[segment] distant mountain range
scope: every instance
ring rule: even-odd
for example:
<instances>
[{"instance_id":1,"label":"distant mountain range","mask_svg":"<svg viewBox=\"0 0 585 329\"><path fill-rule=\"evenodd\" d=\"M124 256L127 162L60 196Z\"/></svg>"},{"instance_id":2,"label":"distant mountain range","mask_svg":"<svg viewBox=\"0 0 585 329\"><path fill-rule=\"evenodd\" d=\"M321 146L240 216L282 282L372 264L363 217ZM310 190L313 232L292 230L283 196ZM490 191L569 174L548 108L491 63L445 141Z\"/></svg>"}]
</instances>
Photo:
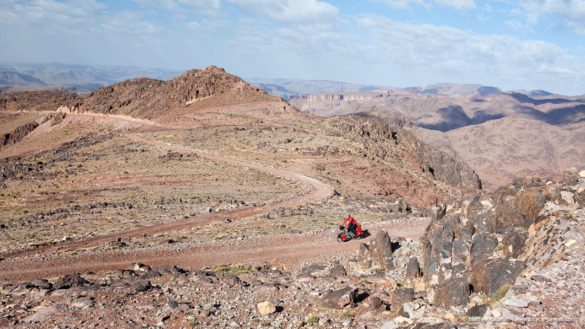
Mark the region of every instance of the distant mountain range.
<instances>
[{"instance_id":1,"label":"distant mountain range","mask_svg":"<svg viewBox=\"0 0 585 329\"><path fill-rule=\"evenodd\" d=\"M125 66L98 66L55 63L14 63L0 62L0 91L19 90L52 90L71 91L81 93L93 91L100 87L138 77L143 77L161 80L168 80L179 75L179 71L163 69ZM452 96L457 95L466 96L470 95L485 96L502 92L499 88L477 84L464 84L442 83L421 87L399 88L387 86L323 80L277 79L249 78L245 80L272 95L280 97L286 100L305 95L333 93L333 94L362 93L385 91L415 94L440 95ZM550 96L554 94L543 90L526 91L520 90L516 92L532 97Z\"/></svg>"},{"instance_id":2,"label":"distant mountain range","mask_svg":"<svg viewBox=\"0 0 585 329\"><path fill-rule=\"evenodd\" d=\"M319 93L308 95L292 96L289 102L298 109L322 116L357 114L377 117L410 128L413 133L428 144L463 160L478 172L487 186L494 187L511 181L514 177L532 174L541 176L556 173L572 166L580 166L585 160L585 97L572 97L552 94L543 90L503 92L497 88L477 85L439 84L420 88L393 89L362 93Z\"/></svg>"},{"instance_id":3,"label":"distant mountain range","mask_svg":"<svg viewBox=\"0 0 585 329\"><path fill-rule=\"evenodd\" d=\"M255 78L246 80L268 93L282 98L287 100L308 95L323 94L375 93L376 92L386 92L404 94L438 95L451 96L477 96L482 97L505 92L497 87L478 84L441 83L420 87L408 87L404 88L376 85L361 84L335 81L325 80L306 80L284 79L264 79ZM555 95L553 93L543 90L516 90L511 92L523 94L530 97L542 97Z\"/></svg>"},{"instance_id":4,"label":"distant mountain range","mask_svg":"<svg viewBox=\"0 0 585 329\"><path fill-rule=\"evenodd\" d=\"M41 64L19 63L0 63L0 91L17 90L62 90L78 92L85 92L92 91L100 87L132 78L141 77L147 77L157 79L166 80L178 75L178 72L163 69L143 68L124 66L99 66L77 65L54 63Z\"/></svg>"}]
</instances>

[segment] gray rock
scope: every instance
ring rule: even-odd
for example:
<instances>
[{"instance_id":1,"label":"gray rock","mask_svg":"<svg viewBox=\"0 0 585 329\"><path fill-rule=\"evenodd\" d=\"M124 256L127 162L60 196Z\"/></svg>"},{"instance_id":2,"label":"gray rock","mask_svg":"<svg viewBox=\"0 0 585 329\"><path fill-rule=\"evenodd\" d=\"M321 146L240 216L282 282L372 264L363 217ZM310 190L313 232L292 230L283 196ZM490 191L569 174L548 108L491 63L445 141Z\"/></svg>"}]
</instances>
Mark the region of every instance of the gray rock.
<instances>
[{"instance_id":1,"label":"gray rock","mask_svg":"<svg viewBox=\"0 0 585 329\"><path fill-rule=\"evenodd\" d=\"M60 278L53 284L53 288L56 289L68 289L74 287L78 287L90 285L90 283L78 274L74 274L72 275L65 275L64 277Z\"/></svg>"},{"instance_id":2,"label":"gray rock","mask_svg":"<svg viewBox=\"0 0 585 329\"><path fill-rule=\"evenodd\" d=\"M415 278L419 278L421 276L421 272L419 263L417 258L415 257L411 257L408 262L406 268L405 277L409 279Z\"/></svg>"},{"instance_id":3,"label":"gray rock","mask_svg":"<svg viewBox=\"0 0 585 329\"><path fill-rule=\"evenodd\" d=\"M459 306L466 305L469 300L470 289L468 281L465 277L453 277L436 287L435 299L434 303L443 307Z\"/></svg>"},{"instance_id":4,"label":"gray rock","mask_svg":"<svg viewBox=\"0 0 585 329\"><path fill-rule=\"evenodd\" d=\"M575 200L574 193L567 191L561 191L560 193L562 198L567 204L572 206L573 205L575 204Z\"/></svg>"},{"instance_id":5,"label":"gray rock","mask_svg":"<svg viewBox=\"0 0 585 329\"><path fill-rule=\"evenodd\" d=\"M519 275L523 268L523 262L517 261L511 261L507 259L495 259L476 263L472 266L472 273L470 281L475 292L479 292L480 291L491 297L495 293L506 287L512 286L517 276Z\"/></svg>"},{"instance_id":6,"label":"gray rock","mask_svg":"<svg viewBox=\"0 0 585 329\"><path fill-rule=\"evenodd\" d=\"M518 308L527 308L528 306L528 302L520 298L514 297L510 297L512 298L508 298L503 301L504 305L510 306Z\"/></svg>"},{"instance_id":7,"label":"gray rock","mask_svg":"<svg viewBox=\"0 0 585 329\"><path fill-rule=\"evenodd\" d=\"M58 311L56 307L54 306L49 306L39 309L34 313L24 318L23 321L25 323L37 323L45 321L45 320Z\"/></svg>"},{"instance_id":8,"label":"gray rock","mask_svg":"<svg viewBox=\"0 0 585 329\"><path fill-rule=\"evenodd\" d=\"M496 248L498 244L498 240L494 235L487 233L481 233L473 236L470 252L471 256L472 262L480 262L484 260L491 255Z\"/></svg>"},{"instance_id":9,"label":"gray rock","mask_svg":"<svg viewBox=\"0 0 585 329\"><path fill-rule=\"evenodd\" d=\"M322 304L327 307L337 309L342 309L347 306L355 306L357 294L357 289L350 287L346 287L341 289L327 293L321 298Z\"/></svg>"},{"instance_id":10,"label":"gray rock","mask_svg":"<svg viewBox=\"0 0 585 329\"><path fill-rule=\"evenodd\" d=\"M479 304L481 305L476 305L468 309L467 313L467 316L474 317L482 317L486 313L489 308L489 306L485 304Z\"/></svg>"}]
</instances>

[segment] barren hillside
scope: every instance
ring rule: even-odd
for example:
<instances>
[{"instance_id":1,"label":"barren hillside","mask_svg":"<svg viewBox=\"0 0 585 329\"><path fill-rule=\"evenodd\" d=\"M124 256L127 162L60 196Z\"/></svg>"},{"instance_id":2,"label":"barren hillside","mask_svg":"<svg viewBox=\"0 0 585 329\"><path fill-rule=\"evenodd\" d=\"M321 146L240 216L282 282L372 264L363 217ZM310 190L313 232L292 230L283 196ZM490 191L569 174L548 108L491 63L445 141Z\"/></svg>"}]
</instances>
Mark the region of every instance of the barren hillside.
<instances>
[{"instance_id":1,"label":"barren hillside","mask_svg":"<svg viewBox=\"0 0 585 329\"><path fill-rule=\"evenodd\" d=\"M556 231L558 210L567 211L571 235L580 229L584 179L571 172L561 184L530 181L492 195L482 194L480 177L467 166L418 139L413 132L367 114L320 117L304 113L216 67L190 71L173 80L136 79L105 87L85 96L68 93L3 93L0 114L0 211L0 326L21 327L219 327L308 326L344 327L367 326L475 324L466 314L508 312L498 301L501 287L509 288L523 266L516 258L522 256L529 271L543 268L532 248L544 243L555 259L575 256L576 248L558 249L565 236ZM365 229L362 241L337 242L337 227L349 211ZM494 287L485 284L501 273L478 265L478 260L492 261L511 271ZM470 252L474 263L467 271L459 260ZM467 234L457 245L448 239L461 231ZM543 227L536 227L535 215L543 211ZM522 226L511 233L505 230L522 218ZM446 311L449 306L457 306L456 316ZM493 244L502 238L505 252ZM546 296L565 290L545 289ZM448 273L457 273L458 279L448 279ZM477 248L486 251L477 257ZM470 291L470 281L478 291Z\"/></svg>"},{"instance_id":2,"label":"barren hillside","mask_svg":"<svg viewBox=\"0 0 585 329\"><path fill-rule=\"evenodd\" d=\"M532 96L516 92L508 93L478 88L475 92L456 93L450 94L426 93L409 90L394 90L374 93L328 94L303 96L290 101L303 111L325 116L352 113L365 113L412 129L413 134L434 148L448 153L454 157L463 160L476 170L488 187L493 188L527 174L555 176L565 169L581 165L585 160L585 101L577 97L569 97L547 94Z\"/></svg>"}]
</instances>

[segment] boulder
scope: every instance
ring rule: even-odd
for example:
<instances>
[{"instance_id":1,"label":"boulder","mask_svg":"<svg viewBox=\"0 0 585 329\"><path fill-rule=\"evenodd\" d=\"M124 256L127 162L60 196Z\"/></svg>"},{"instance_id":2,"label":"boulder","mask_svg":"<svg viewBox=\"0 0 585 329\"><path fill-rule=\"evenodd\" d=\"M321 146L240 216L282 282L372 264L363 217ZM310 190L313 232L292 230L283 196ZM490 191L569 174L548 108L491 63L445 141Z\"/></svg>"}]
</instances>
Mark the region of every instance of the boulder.
<instances>
[{"instance_id":1,"label":"boulder","mask_svg":"<svg viewBox=\"0 0 585 329\"><path fill-rule=\"evenodd\" d=\"M528 236L528 232L524 229L520 228L513 228L506 231L502 240L502 244L504 253L507 257L512 258L517 258L522 252L524 248L525 242Z\"/></svg>"},{"instance_id":2,"label":"boulder","mask_svg":"<svg viewBox=\"0 0 585 329\"><path fill-rule=\"evenodd\" d=\"M470 218L475 217L481 212L483 211L484 207L482 203L480 201L478 196L471 201L467 207L466 206L465 213L466 217Z\"/></svg>"},{"instance_id":3,"label":"boulder","mask_svg":"<svg viewBox=\"0 0 585 329\"><path fill-rule=\"evenodd\" d=\"M475 263L472 267L472 274L470 280L474 292L482 292L491 297L497 292L501 293L504 288L512 286L518 274L522 271L524 263L520 261L512 261L508 259L493 259Z\"/></svg>"},{"instance_id":4,"label":"boulder","mask_svg":"<svg viewBox=\"0 0 585 329\"><path fill-rule=\"evenodd\" d=\"M458 306L462 306L467 304L469 300L470 289L469 284L467 278L463 277L452 277L444 282L444 283L436 287L434 299L434 303L440 306L445 307Z\"/></svg>"},{"instance_id":5,"label":"boulder","mask_svg":"<svg viewBox=\"0 0 585 329\"><path fill-rule=\"evenodd\" d=\"M414 289L410 288L399 288L392 291L390 300L393 306L394 305L401 305L404 303L410 302L414 300Z\"/></svg>"},{"instance_id":6,"label":"boulder","mask_svg":"<svg viewBox=\"0 0 585 329\"><path fill-rule=\"evenodd\" d=\"M342 277L347 275L347 272L343 265L337 262L338 263L334 263L332 267L329 270L329 275L333 277Z\"/></svg>"},{"instance_id":7,"label":"boulder","mask_svg":"<svg viewBox=\"0 0 585 329\"><path fill-rule=\"evenodd\" d=\"M73 287L77 287L89 285L90 283L78 274L73 274L71 275L64 275L66 276L60 278L53 284L53 288L56 289L68 289Z\"/></svg>"},{"instance_id":8,"label":"boulder","mask_svg":"<svg viewBox=\"0 0 585 329\"><path fill-rule=\"evenodd\" d=\"M471 244L470 253L472 262L482 261L491 255L496 248L498 244L498 240L493 234L487 233L481 233L473 236Z\"/></svg>"},{"instance_id":9,"label":"boulder","mask_svg":"<svg viewBox=\"0 0 585 329\"><path fill-rule=\"evenodd\" d=\"M272 303L268 301L264 301L257 304L257 309L259 314L263 316L272 314L276 312L277 311L276 306Z\"/></svg>"},{"instance_id":10,"label":"boulder","mask_svg":"<svg viewBox=\"0 0 585 329\"><path fill-rule=\"evenodd\" d=\"M476 305L468 309L467 314L467 316L472 317L483 317L489 308L489 306L485 304L479 304L481 305Z\"/></svg>"},{"instance_id":11,"label":"boulder","mask_svg":"<svg viewBox=\"0 0 585 329\"><path fill-rule=\"evenodd\" d=\"M382 231L377 233L373 240L368 244L360 244L358 256L359 257L360 267L366 269L374 267L380 268L384 270L390 270L394 269L392 242L387 233Z\"/></svg>"},{"instance_id":12,"label":"boulder","mask_svg":"<svg viewBox=\"0 0 585 329\"><path fill-rule=\"evenodd\" d=\"M41 280L35 280L30 282L25 285L26 288L32 288L47 289L49 290L53 288L53 286L48 280L44 279L39 279Z\"/></svg>"},{"instance_id":13,"label":"boulder","mask_svg":"<svg viewBox=\"0 0 585 329\"><path fill-rule=\"evenodd\" d=\"M373 296L373 297L368 298L366 302L364 303L370 311L374 311L380 309L383 305L384 307L384 302L378 297L377 296Z\"/></svg>"},{"instance_id":14,"label":"boulder","mask_svg":"<svg viewBox=\"0 0 585 329\"><path fill-rule=\"evenodd\" d=\"M463 240L457 239L453 241L451 258L453 263L465 263L467 262L469 247L467 243Z\"/></svg>"},{"instance_id":15,"label":"boulder","mask_svg":"<svg viewBox=\"0 0 585 329\"><path fill-rule=\"evenodd\" d=\"M373 265L374 266L378 266L386 270L390 270L394 269L394 265L392 257L393 250L392 249L392 243L390 238L387 232L378 232L375 237L375 238L370 244L370 253Z\"/></svg>"},{"instance_id":16,"label":"boulder","mask_svg":"<svg viewBox=\"0 0 585 329\"><path fill-rule=\"evenodd\" d=\"M359 247L358 255L359 263L360 267L364 269L368 269L372 267L372 262L368 245L364 243L361 243Z\"/></svg>"},{"instance_id":17,"label":"boulder","mask_svg":"<svg viewBox=\"0 0 585 329\"><path fill-rule=\"evenodd\" d=\"M131 290L135 291L136 292L144 292L149 290L153 288L153 287L150 282L151 281L145 280L137 280L131 283Z\"/></svg>"},{"instance_id":18,"label":"boulder","mask_svg":"<svg viewBox=\"0 0 585 329\"><path fill-rule=\"evenodd\" d=\"M421 277L421 271L419 263L417 258L415 257L411 257L408 262L406 268L405 275L406 279L415 279Z\"/></svg>"},{"instance_id":19,"label":"boulder","mask_svg":"<svg viewBox=\"0 0 585 329\"><path fill-rule=\"evenodd\" d=\"M546 201L542 191L537 191L530 189L517 191L500 191L496 204L496 219L494 227L496 232L500 233L509 228L516 227L528 228L531 225L536 222L539 213L545 205Z\"/></svg>"},{"instance_id":20,"label":"boulder","mask_svg":"<svg viewBox=\"0 0 585 329\"><path fill-rule=\"evenodd\" d=\"M326 293L321 299L322 304L326 307L331 308L338 309L342 309L347 306L354 307L356 303L357 289L348 286L344 288Z\"/></svg>"}]
</instances>

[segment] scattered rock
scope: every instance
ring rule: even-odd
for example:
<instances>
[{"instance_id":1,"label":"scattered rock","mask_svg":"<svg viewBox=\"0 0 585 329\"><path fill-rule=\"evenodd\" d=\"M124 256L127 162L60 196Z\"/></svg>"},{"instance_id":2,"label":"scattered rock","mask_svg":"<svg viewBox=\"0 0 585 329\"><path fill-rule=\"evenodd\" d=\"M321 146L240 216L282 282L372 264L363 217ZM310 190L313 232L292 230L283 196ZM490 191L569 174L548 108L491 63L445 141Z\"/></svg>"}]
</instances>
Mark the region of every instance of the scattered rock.
<instances>
[{"instance_id":1,"label":"scattered rock","mask_svg":"<svg viewBox=\"0 0 585 329\"><path fill-rule=\"evenodd\" d=\"M467 313L466 311L467 316L474 317L483 317L489 308L489 306L485 304L479 304L481 305L476 305L468 309Z\"/></svg>"},{"instance_id":2,"label":"scattered rock","mask_svg":"<svg viewBox=\"0 0 585 329\"><path fill-rule=\"evenodd\" d=\"M321 299L323 305L330 308L341 309L347 306L355 307L356 303L357 291L358 290L351 287L346 287L344 288L326 293Z\"/></svg>"},{"instance_id":3,"label":"scattered rock","mask_svg":"<svg viewBox=\"0 0 585 329\"><path fill-rule=\"evenodd\" d=\"M72 275L66 275L63 277L57 280L53 285L54 289L68 289L74 287L78 287L83 286L90 285L90 283L78 274L74 274Z\"/></svg>"},{"instance_id":4,"label":"scattered rock","mask_svg":"<svg viewBox=\"0 0 585 329\"><path fill-rule=\"evenodd\" d=\"M257 309L259 314L263 316L272 314L276 312L277 310L275 305L268 301L264 301L257 304Z\"/></svg>"},{"instance_id":5,"label":"scattered rock","mask_svg":"<svg viewBox=\"0 0 585 329\"><path fill-rule=\"evenodd\" d=\"M54 306L48 306L39 309L33 314L26 317L23 320L24 323L39 323L43 322L53 314L57 312L59 310Z\"/></svg>"},{"instance_id":6,"label":"scattered rock","mask_svg":"<svg viewBox=\"0 0 585 329\"><path fill-rule=\"evenodd\" d=\"M520 298L515 297L511 297L509 298L508 298L503 301L504 305L511 306L519 308L524 308L528 307L528 302Z\"/></svg>"}]
</instances>

